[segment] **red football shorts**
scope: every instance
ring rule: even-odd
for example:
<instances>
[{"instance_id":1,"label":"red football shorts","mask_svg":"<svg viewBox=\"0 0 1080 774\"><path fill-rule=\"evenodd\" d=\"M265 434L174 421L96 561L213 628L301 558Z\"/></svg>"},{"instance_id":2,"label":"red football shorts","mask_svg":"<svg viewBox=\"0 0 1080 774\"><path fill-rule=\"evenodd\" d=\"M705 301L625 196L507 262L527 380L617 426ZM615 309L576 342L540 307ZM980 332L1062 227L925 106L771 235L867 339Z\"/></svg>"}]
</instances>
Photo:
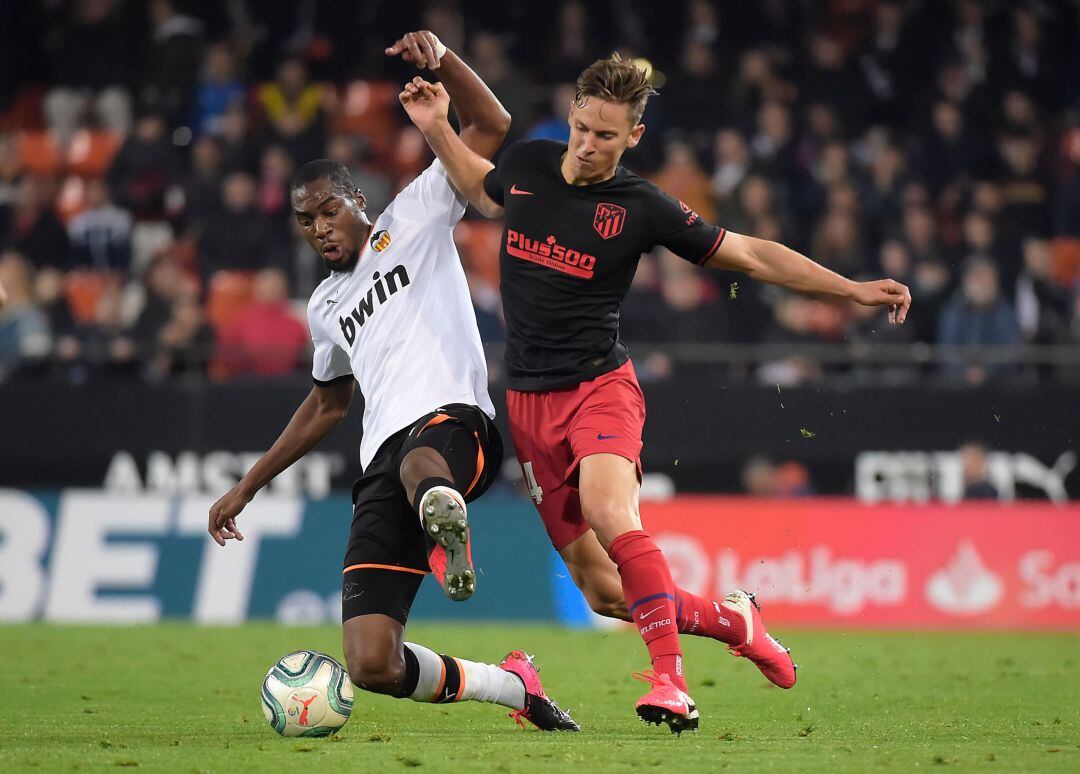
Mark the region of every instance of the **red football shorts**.
<instances>
[{"instance_id":1,"label":"red football shorts","mask_svg":"<svg viewBox=\"0 0 1080 774\"><path fill-rule=\"evenodd\" d=\"M590 529L582 514L577 484L577 469L582 457L599 453L617 454L637 464L639 477L641 473L640 457L645 410L644 398L631 362L627 361L619 368L571 388L541 392L507 391L508 416L512 440L524 474L529 493L537 507L554 547L561 550Z\"/></svg>"}]
</instances>

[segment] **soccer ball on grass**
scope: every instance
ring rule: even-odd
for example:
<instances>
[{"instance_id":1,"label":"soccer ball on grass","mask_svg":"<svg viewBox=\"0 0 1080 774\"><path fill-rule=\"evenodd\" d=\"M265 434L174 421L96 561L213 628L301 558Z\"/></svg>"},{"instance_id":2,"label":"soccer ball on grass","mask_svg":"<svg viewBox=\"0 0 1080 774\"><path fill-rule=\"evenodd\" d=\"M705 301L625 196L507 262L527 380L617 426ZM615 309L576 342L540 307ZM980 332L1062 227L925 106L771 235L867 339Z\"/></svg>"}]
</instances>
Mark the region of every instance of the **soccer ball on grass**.
<instances>
[{"instance_id":1,"label":"soccer ball on grass","mask_svg":"<svg viewBox=\"0 0 1080 774\"><path fill-rule=\"evenodd\" d=\"M344 667L332 657L316 651L301 650L285 656L272 666L265 676L262 687L262 707L268 723L279 734L286 737L322 737L332 735L344 725L350 716L353 704L353 687Z\"/></svg>"}]
</instances>

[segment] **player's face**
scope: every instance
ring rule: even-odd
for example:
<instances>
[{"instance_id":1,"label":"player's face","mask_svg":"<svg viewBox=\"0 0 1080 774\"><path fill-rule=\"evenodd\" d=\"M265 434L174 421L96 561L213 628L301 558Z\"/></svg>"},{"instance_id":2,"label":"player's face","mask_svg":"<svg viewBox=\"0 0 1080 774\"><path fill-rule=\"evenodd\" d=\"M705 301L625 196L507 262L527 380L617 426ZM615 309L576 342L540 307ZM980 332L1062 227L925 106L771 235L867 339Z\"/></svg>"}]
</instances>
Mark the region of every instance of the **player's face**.
<instances>
[{"instance_id":1,"label":"player's face","mask_svg":"<svg viewBox=\"0 0 1080 774\"><path fill-rule=\"evenodd\" d=\"M612 177L623 152L639 144L645 125L633 123L628 105L604 100L594 97L587 97L571 104L569 118L570 136L566 161L564 167L568 168L573 183L599 182Z\"/></svg>"},{"instance_id":2,"label":"player's face","mask_svg":"<svg viewBox=\"0 0 1080 774\"><path fill-rule=\"evenodd\" d=\"M309 244L319 253L327 267L335 271L350 271L358 260L363 243L371 227L365 212L366 200L360 191L347 192L325 179L320 179L295 189L292 193L292 206L300 228Z\"/></svg>"}]
</instances>

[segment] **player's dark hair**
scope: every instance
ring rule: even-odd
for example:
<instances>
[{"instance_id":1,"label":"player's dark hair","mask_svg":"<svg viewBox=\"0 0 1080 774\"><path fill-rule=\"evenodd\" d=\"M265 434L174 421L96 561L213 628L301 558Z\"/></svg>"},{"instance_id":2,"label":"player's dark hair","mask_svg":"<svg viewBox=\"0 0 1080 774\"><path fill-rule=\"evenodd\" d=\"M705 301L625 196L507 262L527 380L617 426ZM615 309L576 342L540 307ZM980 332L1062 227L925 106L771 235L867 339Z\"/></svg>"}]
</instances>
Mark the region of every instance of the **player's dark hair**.
<instances>
[{"instance_id":1,"label":"player's dark hair","mask_svg":"<svg viewBox=\"0 0 1080 774\"><path fill-rule=\"evenodd\" d=\"M649 75L646 69L639 67L631 60L624 60L616 51L610 57L596 61L585 69L578 77L575 101L581 103L588 98L592 97L628 105L633 124L637 124L640 120L650 96L658 93L651 85Z\"/></svg>"},{"instance_id":2,"label":"player's dark hair","mask_svg":"<svg viewBox=\"0 0 1080 774\"><path fill-rule=\"evenodd\" d=\"M306 163L297 169L290 180L290 193L309 183L324 179L329 181L335 189L345 193L352 193L356 188L349 170L344 164L327 159L318 159Z\"/></svg>"}]
</instances>

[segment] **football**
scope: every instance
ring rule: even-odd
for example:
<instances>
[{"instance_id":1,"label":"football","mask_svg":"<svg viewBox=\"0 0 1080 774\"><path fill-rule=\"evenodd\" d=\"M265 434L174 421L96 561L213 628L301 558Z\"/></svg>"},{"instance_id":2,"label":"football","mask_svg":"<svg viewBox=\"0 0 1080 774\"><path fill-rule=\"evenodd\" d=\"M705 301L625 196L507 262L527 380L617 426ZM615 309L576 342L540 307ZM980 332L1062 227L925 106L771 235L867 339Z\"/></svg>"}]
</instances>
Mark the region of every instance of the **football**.
<instances>
[{"instance_id":1,"label":"football","mask_svg":"<svg viewBox=\"0 0 1080 774\"><path fill-rule=\"evenodd\" d=\"M353 688L346 669L332 657L320 652L303 650L286 655L271 667L264 678L262 688L262 704L265 717L275 732L286 737L322 737L334 734L346 723L351 713L353 702Z\"/></svg>"}]
</instances>

